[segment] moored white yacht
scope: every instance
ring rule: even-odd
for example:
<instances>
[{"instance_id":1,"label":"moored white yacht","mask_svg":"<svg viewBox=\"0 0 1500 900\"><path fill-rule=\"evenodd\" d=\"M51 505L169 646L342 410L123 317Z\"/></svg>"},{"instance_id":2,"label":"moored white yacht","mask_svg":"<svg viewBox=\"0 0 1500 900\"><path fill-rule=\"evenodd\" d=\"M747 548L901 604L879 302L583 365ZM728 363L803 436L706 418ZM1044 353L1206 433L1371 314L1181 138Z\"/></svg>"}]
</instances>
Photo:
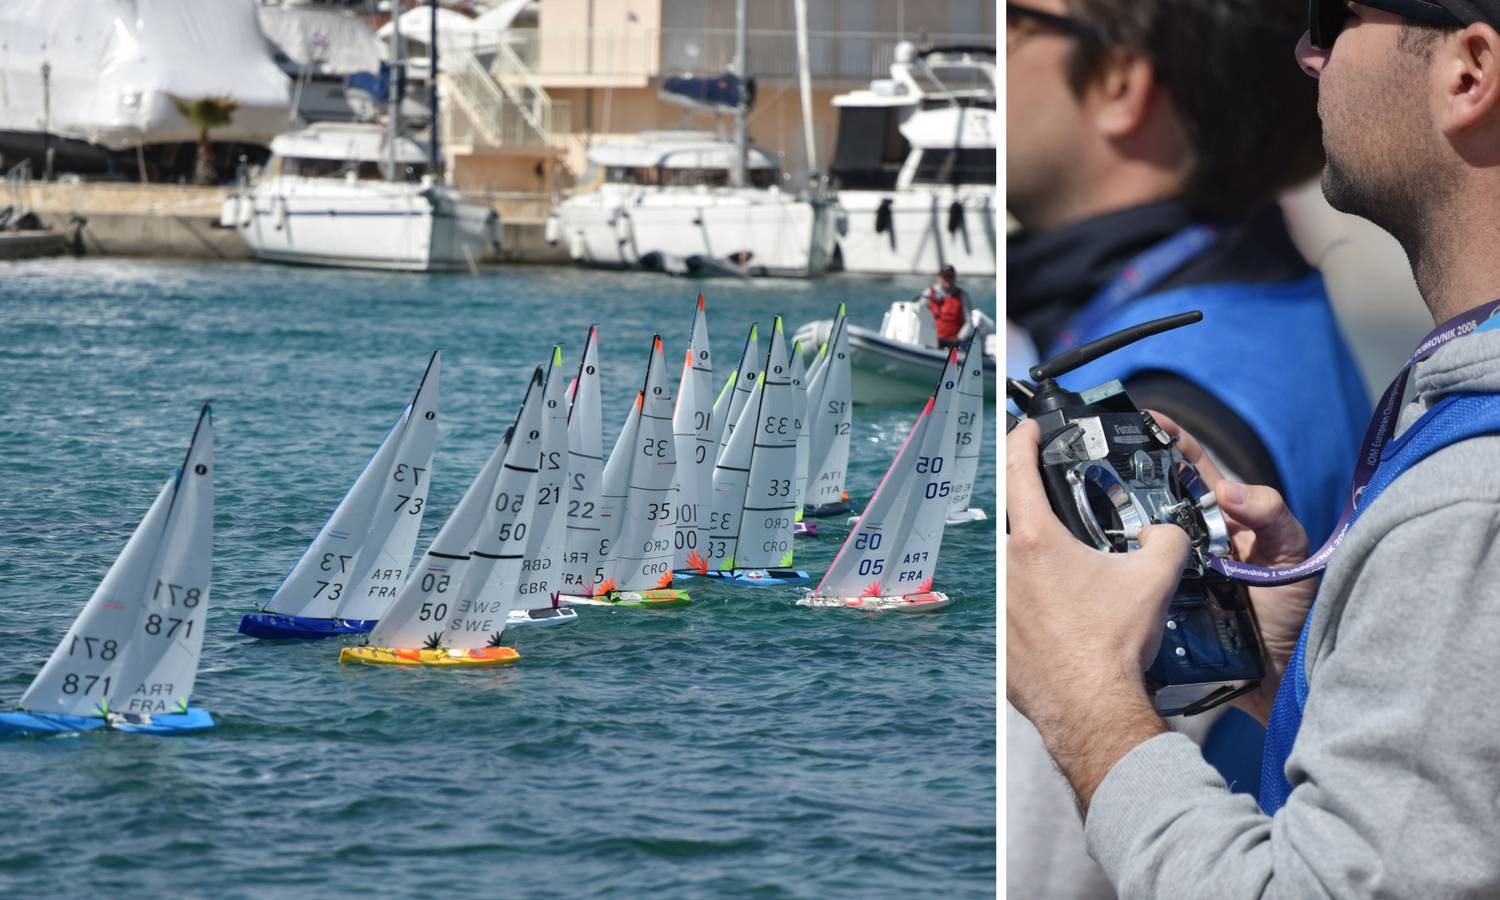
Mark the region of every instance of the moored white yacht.
<instances>
[{"instance_id":1,"label":"moored white yacht","mask_svg":"<svg viewBox=\"0 0 1500 900\"><path fill-rule=\"evenodd\" d=\"M837 96L832 101L839 111L838 137L829 174L849 223L838 245L844 271L860 273L933 275L945 264L952 264L963 278L995 274L1000 236L995 196L998 125L995 50L987 47L941 48L919 51L905 41L897 46L890 78L873 81L870 87Z\"/></svg>"},{"instance_id":2,"label":"moored white yacht","mask_svg":"<svg viewBox=\"0 0 1500 900\"><path fill-rule=\"evenodd\" d=\"M237 229L258 258L283 263L422 271L463 268L478 262L500 235L499 216L488 207L462 201L457 191L430 176L426 149L405 135L396 143L397 177L389 181L382 178L389 156L388 136L378 123L321 123L276 137L271 143L272 155L263 173L248 187L226 198L220 224Z\"/></svg>"},{"instance_id":3,"label":"moored white yacht","mask_svg":"<svg viewBox=\"0 0 1500 900\"><path fill-rule=\"evenodd\" d=\"M564 246L574 262L602 268L644 268L682 274L734 274L797 277L817 276L828 268L836 239L836 211L827 203L801 198L780 190L780 169L774 157L757 148L746 149L744 186L732 187L732 173L737 162L736 143L713 133L697 131L649 131L629 139L599 144L588 152L589 169L578 191L558 206L547 222L546 239Z\"/></svg>"}]
</instances>

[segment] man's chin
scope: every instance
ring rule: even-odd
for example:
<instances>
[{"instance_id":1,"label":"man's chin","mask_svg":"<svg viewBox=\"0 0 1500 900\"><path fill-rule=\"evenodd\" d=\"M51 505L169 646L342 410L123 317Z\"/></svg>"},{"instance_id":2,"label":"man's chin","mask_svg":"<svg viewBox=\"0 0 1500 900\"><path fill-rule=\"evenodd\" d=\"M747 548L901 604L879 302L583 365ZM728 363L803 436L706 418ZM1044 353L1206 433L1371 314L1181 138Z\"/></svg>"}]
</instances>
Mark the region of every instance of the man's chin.
<instances>
[{"instance_id":1,"label":"man's chin","mask_svg":"<svg viewBox=\"0 0 1500 900\"><path fill-rule=\"evenodd\" d=\"M1369 219L1369 205L1365 201L1364 194L1350 181L1341 168L1330 161L1325 164L1320 181L1321 191L1326 201L1336 211Z\"/></svg>"}]
</instances>

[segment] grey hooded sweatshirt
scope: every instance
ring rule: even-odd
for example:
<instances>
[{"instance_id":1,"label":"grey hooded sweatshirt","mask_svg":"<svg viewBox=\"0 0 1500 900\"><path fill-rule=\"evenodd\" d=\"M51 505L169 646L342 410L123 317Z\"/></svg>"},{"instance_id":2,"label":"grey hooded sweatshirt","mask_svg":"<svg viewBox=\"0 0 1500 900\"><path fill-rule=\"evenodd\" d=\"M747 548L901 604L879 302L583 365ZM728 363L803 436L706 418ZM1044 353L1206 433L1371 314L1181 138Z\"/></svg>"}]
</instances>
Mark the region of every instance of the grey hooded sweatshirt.
<instances>
[{"instance_id":1,"label":"grey hooded sweatshirt","mask_svg":"<svg viewBox=\"0 0 1500 900\"><path fill-rule=\"evenodd\" d=\"M1136 747L1113 767L1094 795L1085 826L1086 843L1123 898L1423 898L1500 897L1500 436L1482 436L1445 448L1412 467L1383 492L1344 537L1316 597L1305 656L1310 687L1303 720L1285 771L1294 790L1275 817L1262 815L1252 797L1231 794L1191 740L1179 734L1162 734ZM1483 332L1456 339L1414 370L1415 399L1402 410L1397 430L1403 430L1437 400L1452 392L1500 392L1500 332Z\"/></svg>"}]
</instances>

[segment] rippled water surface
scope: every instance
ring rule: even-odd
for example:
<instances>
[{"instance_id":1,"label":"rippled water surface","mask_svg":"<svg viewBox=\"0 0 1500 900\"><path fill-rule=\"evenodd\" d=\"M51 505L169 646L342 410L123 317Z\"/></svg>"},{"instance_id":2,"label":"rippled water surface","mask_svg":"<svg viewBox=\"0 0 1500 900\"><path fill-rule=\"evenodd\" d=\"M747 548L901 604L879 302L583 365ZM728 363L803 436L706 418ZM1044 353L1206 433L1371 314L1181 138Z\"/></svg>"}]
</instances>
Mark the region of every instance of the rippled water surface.
<instances>
[{"instance_id":1,"label":"rippled water surface","mask_svg":"<svg viewBox=\"0 0 1500 900\"><path fill-rule=\"evenodd\" d=\"M842 897L992 895L995 876L995 522L948 530L935 583L957 599L949 611L918 618L797 609L793 592L693 585L695 605L680 611L585 610L575 626L506 635L524 657L509 669L467 672L340 667L336 642L278 646L237 635L238 617L268 599L410 397L432 348L445 348L441 428L420 550L435 532L514 414L529 372L561 340L571 368L588 323L601 323L606 448L621 424L655 330L672 356L684 347L697 285L656 276L523 268L481 275L399 276L288 268L86 259L0 265L0 586L0 704L14 705L110 564L181 454L201 399L214 398L218 461L212 611L195 701L220 723L203 737L171 739L105 734L0 743L0 895L64 884L76 895L407 895L456 889L483 896ZM718 380L735 363L748 323L784 313L789 331L848 300L854 322L876 328L888 302L914 294L921 282L830 279L814 284L704 282ZM868 497L918 410L856 408L851 493ZM797 541L797 564L821 575L847 527L825 518L822 537ZM992 437L982 460L975 504L995 510ZM988 284L973 299L993 303Z\"/></svg>"}]
</instances>

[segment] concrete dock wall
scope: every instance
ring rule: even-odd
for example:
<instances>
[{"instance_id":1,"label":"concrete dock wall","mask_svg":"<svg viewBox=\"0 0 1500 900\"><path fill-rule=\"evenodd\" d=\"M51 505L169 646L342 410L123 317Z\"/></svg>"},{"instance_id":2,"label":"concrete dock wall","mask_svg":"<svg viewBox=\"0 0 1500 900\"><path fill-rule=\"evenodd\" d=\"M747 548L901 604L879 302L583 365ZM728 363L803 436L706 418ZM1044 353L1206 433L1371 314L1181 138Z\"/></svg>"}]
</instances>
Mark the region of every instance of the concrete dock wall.
<instances>
[{"instance_id":1,"label":"concrete dock wall","mask_svg":"<svg viewBox=\"0 0 1500 900\"><path fill-rule=\"evenodd\" d=\"M253 257L235 230L218 227L220 210L230 188L174 185L104 183L96 184L33 183L27 188L30 206L42 223L59 237L77 234L76 245L83 254L214 259L249 259ZM548 246L543 238L546 202L536 197L499 198L489 200L502 217L502 250L498 257L486 256L485 262L520 264L569 264L564 248Z\"/></svg>"},{"instance_id":2,"label":"concrete dock wall","mask_svg":"<svg viewBox=\"0 0 1500 900\"><path fill-rule=\"evenodd\" d=\"M61 234L48 231L21 231L0 233L0 260L16 260L63 255L69 251L67 239Z\"/></svg>"}]
</instances>

